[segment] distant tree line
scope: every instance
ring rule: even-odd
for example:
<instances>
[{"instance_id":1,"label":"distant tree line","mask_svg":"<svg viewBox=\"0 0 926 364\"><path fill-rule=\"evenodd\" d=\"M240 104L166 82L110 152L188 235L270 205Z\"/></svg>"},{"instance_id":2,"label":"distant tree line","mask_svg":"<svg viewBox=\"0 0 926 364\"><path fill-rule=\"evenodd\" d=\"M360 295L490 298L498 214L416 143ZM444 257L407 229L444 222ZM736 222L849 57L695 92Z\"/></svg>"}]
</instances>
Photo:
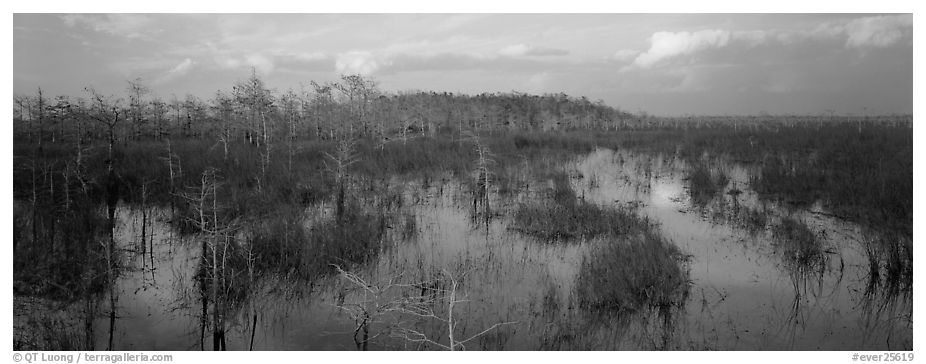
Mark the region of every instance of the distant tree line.
<instances>
[{"instance_id":1,"label":"distant tree line","mask_svg":"<svg viewBox=\"0 0 926 364\"><path fill-rule=\"evenodd\" d=\"M641 117L582 97L577 98L563 94L531 95L519 92L466 95L443 92L384 92L373 79L357 75L344 75L336 82L317 83L313 81L297 90L291 89L281 92L269 88L253 71L250 77L235 84L230 90L219 90L209 101L190 94L181 99L174 95L168 99L158 96L140 79L128 81L125 96L104 95L89 86L82 97L62 96L49 97L39 88L34 95L14 95L14 117L17 135L37 143L79 139L84 141L108 139L111 130L118 141L173 138L216 138L226 144L233 140L245 141L259 147L270 147L273 143L297 139L334 139L347 136L386 141L441 134L461 135L465 131L604 129L626 128L640 123Z\"/></svg>"}]
</instances>

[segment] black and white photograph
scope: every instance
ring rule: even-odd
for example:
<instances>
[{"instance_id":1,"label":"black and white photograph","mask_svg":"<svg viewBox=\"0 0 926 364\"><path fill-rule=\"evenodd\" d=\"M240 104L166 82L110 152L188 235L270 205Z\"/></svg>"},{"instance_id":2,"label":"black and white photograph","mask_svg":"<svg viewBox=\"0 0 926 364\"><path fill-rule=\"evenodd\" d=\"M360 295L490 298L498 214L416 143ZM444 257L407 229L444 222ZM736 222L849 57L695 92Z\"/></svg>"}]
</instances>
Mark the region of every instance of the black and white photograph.
<instances>
[{"instance_id":1,"label":"black and white photograph","mask_svg":"<svg viewBox=\"0 0 926 364\"><path fill-rule=\"evenodd\" d=\"M835 351L828 361L913 361L914 13L903 12L769 13L617 13L401 12L246 13L12 12L11 171L7 226L11 252L12 360L23 362L81 362L173 361L192 351L777 351Z\"/></svg>"}]
</instances>

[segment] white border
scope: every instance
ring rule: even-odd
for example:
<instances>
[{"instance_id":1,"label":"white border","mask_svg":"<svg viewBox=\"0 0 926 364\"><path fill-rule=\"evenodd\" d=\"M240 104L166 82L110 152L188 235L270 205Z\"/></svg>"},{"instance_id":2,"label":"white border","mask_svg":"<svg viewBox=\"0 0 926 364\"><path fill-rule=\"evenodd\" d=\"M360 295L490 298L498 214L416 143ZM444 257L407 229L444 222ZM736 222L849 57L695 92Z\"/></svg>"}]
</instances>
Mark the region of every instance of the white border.
<instances>
[{"instance_id":1,"label":"white border","mask_svg":"<svg viewBox=\"0 0 926 364\"><path fill-rule=\"evenodd\" d=\"M303 1L265 0L257 2L195 1L172 0L148 2L114 1L98 1L90 3L60 0L19 2L7 5L12 9L2 18L5 25L8 54L5 59L7 70L12 70L12 13L17 12L288 12L367 12L371 13L422 12L498 12L502 13L535 12L551 13L622 12L636 13L763 12L810 13L819 12L878 13L914 13L914 119L923 100L921 93L923 86L915 59L921 59L922 17L918 12L923 8L913 1L817 2L789 0L757 2L739 1L612 1L584 0L500 3L496 0L470 0L456 1L451 4L430 0L376 1ZM780 363L784 362L849 363L854 352L555 352L551 353L529 352L475 352L448 354L436 352L419 353L401 352L372 353L338 352L268 352L234 353L162 352L173 355L177 363L221 362L244 363L275 361L318 363L365 360L390 363L433 360L450 363L493 362L566 362L589 361L611 363L626 360L640 363L669 361L682 363L699 362ZM6 321L3 337L7 344L7 352L0 355L1 361L12 360L12 244L7 240L7 254L1 254L6 274L4 285L6 298L3 303ZM5 215L3 222L6 239L10 239L12 228L12 174L3 179ZM918 186L916 176L922 173L920 161L922 128L914 126L914 186ZM9 174L12 169L12 124L8 122L4 130L6 134L4 169ZM8 111L13 109L12 75L9 71L4 75L7 87L3 103ZM918 236L923 236L914 208L914 245ZM922 290L914 288L914 302L923 302ZM914 282L923 282L922 269L915 269ZM922 193L914 188L914 204L921 202ZM914 308L914 322L921 322L922 311ZM918 348L916 341L921 331L914 325L914 349ZM915 260L919 262L922 249L915 249Z\"/></svg>"}]
</instances>

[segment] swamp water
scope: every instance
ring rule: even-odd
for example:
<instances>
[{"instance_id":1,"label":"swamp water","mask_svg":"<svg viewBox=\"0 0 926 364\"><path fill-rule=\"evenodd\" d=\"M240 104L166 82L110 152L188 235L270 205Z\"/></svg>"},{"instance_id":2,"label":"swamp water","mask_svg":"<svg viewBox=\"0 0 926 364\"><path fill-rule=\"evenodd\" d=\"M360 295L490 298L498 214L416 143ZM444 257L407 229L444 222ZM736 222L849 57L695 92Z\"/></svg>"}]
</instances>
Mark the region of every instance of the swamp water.
<instances>
[{"instance_id":1,"label":"swamp water","mask_svg":"<svg viewBox=\"0 0 926 364\"><path fill-rule=\"evenodd\" d=\"M474 217L471 193L458 183L397 183L403 189L403 210L415 219L406 226L392 226L375 260L351 271L371 286L391 288L380 296L335 274L312 282L294 282L275 277L263 277L254 292L227 317L226 344L228 350L276 350L439 349L450 342L446 319L449 311L445 301L435 299L431 316L390 310L387 304L397 298L447 292L446 276L457 282L452 315L456 349L479 350L912 350L912 293L887 291L871 281L859 226L827 216L819 207L797 211L761 201L749 188L749 176L757 171L741 165L714 163L713 168L724 172L730 180L709 202L697 202L688 195L687 164L671 157L598 150L563 167L577 196L588 202L631 209L657 223L661 234L689 257L683 266L691 279L683 302L670 309L646 308L629 313L591 312L579 306L575 291L581 262L597 239L573 242L542 242L512 230L510 214L517 205L543 199L553 182L535 179L503 198L493 193L490 218ZM141 211L120 207L116 237L127 258L115 288L115 316L109 316L110 297L100 298L98 318L93 323L94 348L118 350L212 350L211 330L204 325L201 295L194 278L202 247L196 235L181 236L167 224L169 212L153 209L147 227L146 254L140 254ZM796 260L780 246L768 225L749 222L747 211L762 211L764 222L789 217L805 223L818 238L824 254L812 263ZM331 214L331 207L323 204L306 210L306 227L310 229L316 216ZM361 331L355 313L359 307L372 313ZM443 282L442 290L419 282ZM366 336L366 345L355 340Z\"/></svg>"}]
</instances>

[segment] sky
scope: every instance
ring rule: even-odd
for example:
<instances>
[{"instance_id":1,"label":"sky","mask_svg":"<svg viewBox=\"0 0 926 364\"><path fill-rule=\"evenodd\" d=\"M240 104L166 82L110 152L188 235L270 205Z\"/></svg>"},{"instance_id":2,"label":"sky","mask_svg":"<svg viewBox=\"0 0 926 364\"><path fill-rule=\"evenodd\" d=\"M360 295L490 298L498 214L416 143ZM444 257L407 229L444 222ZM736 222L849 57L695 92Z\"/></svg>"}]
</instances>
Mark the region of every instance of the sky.
<instances>
[{"instance_id":1,"label":"sky","mask_svg":"<svg viewBox=\"0 0 926 364\"><path fill-rule=\"evenodd\" d=\"M564 93L587 97L627 111L663 115L811 114L858 114L913 113L913 16L909 14L13 14L13 92L33 95L39 86L46 94L84 96L87 85L108 94L125 94L128 81L139 78L163 99L191 94L207 99L247 78L253 70L278 92L309 86L309 81L333 81L343 74L361 74L375 79L383 90L392 92L418 90L475 94L486 92Z\"/></svg>"}]
</instances>

